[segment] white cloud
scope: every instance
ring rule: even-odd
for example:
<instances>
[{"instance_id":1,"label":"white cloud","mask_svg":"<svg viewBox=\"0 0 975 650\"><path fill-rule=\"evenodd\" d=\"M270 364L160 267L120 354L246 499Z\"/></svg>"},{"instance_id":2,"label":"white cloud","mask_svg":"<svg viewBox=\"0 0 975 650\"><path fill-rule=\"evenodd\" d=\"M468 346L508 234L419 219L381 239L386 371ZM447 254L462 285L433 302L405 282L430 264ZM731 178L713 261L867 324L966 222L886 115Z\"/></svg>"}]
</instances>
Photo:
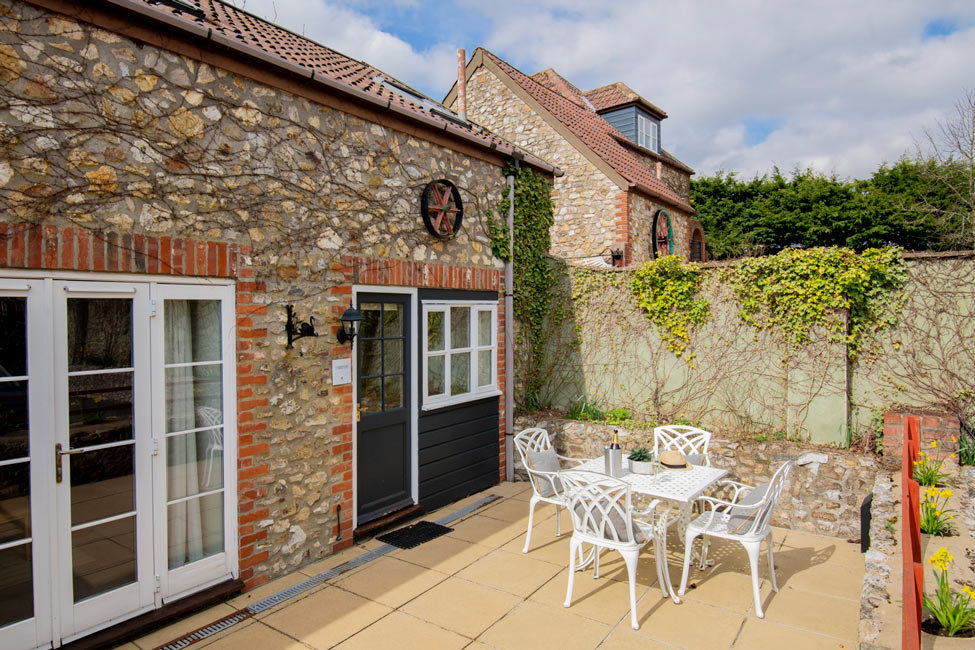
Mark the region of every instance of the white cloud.
<instances>
[{"instance_id":1,"label":"white cloud","mask_svg":"<svg viewBox=\"0 0 975 650\"><path fill-rule=\"evenodd\" d=\"M551 66L583 90L621 80L670 113L663 127L663 145L703 174L723 169L748 175L768 171L774 163L784 170L812 165L819 171L862 177L913 148L913 141L942 114L948 113L966 85L973 86L972 63L975 59L975 4L969 1L901 2L866 0L855 2L784 3L779 0L673 2L630 0L596 3L586 0L542 0L529 5L511 0L458 0L454 3L418 3L414 0L396 0L397 10L428 13L431 41L418 47L395 35L397 24L381 27L358 5L327 4L324 0L248 0L246 9L270 18L277 10L277 22L347 54L362 59L439 98L447 91L454 77L455 44L483 45L529 74ZM776 127L763 142L748 144L745 123L768 120ZM436 29L451 10L481 16L481 21L452 22L449 33ZM925 25L936 21L955 26L953 34L922 39Z\"/></svg>"}]
</instances>

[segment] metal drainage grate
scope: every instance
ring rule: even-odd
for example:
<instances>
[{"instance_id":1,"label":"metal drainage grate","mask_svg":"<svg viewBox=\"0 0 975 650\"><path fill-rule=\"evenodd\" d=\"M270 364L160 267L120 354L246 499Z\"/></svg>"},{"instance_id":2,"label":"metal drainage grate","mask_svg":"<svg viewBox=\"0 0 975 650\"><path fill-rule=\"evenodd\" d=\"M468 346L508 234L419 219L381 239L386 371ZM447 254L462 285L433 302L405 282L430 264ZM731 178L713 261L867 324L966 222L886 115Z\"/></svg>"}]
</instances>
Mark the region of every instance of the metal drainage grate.
<instances>
[{"instance_id":1,"label":"metal drainage grate","mask_svg":"<svg viewBox=\"0 0 975 650\"><path fill-rule=\"evenodd\" d=\"M195 642L212 636L252 616L252 615L245 610L240 610L213 623L209 624L164 645L159 646L154 650L181 650L186 647Z\"/></svg>"},{"instance_id":2,"label":"metal drainage grate","mask_svg":"<svg viewBox=\"0 0 975 650\"><path fill-rule=\"evenodd\" d=\"M158 647L153 650L181 650L196 642L214 635L242 621L305 592L352 569L363 565L396 549L393 545L386 544L350 560L338 566L254 603L217 621ZM492 495L451 513L438 520L438 524L444 525L468 515L480 508L501 498L498 496Z\"/></svg>"},{"instance_id":3,"label":"metal drainage grate","mask_svg":"<svg viewBox=\"0 0 975 650\"><path fill-rule=\"evenodd\" d=\"M445 525L457 520L470 514L476 510L488 504L501 499L501 497L496 495L492 495L451 513L440 519L435 523Z\"/></svg>"}]
</instances>

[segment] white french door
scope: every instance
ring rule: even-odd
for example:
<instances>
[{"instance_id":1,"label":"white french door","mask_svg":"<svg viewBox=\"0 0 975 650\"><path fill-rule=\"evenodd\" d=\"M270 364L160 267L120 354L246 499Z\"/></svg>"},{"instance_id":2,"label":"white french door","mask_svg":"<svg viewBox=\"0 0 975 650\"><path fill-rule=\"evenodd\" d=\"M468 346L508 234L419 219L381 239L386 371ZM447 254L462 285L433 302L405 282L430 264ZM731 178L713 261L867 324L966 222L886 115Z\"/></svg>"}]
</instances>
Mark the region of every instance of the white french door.
<instances>
[{"instance_id":1,"label":"white french door","mask_svg":"<svg viewBox=\"0 0 975 650\"><path fill-rule=\"evenodd\" d=\"M49 302L45 305L43 299L49 288L42 279L0 279L0 647L21 649L45 645L51 641L53 609L51 585L55 569L52 565L52 534L49 526L53 509L53 487L46 477L53 476L53 438L45 446L35 441L41 431L53 431L52 395L49 375L42 370L45 356L50 360L51 323Z\"/></svg>"},{"instance_id":2,"label":"white french door","mask_svg":"<svg viewBox=\"0 0 975 650\"><path fill-rule=\"evenodd\" d=\"M236 574L234 543L236 527L236 437L227 435L235 431L234 338L232 329L235 322L232 287L153 285L153 302L157 308L157 317L153 319L153 340L163 344L152 346L153 426L160 451L160 470L154 474L156 537L155 557L166 558L159 569L161 598L166 601Z\"/></svg>"},{"instance_id":3,"label":"white french door","mask_svg":"<svg viewBox=\"0 0 975 650\"><path fill-rule=\"evenodd\" d=\"M141 282L84 282L30 277L0 279L0 649L54 647L235 574L235 490L224 484L235 464L233 397L233 287L178 286Z\"/></svg>"},{"instance_id":4,"label":"white french door","mask_svg":"<svg viewBox=\"0 0 975 650\"><path fill-rule=\"evenodd\" d=\"M58 638L65 639L122 615L152 607L154 590L152 546L151 436L150 421L149 332L150 304L147 284L55 282L52 286L53 315L54 457L55 462L53 487L56 502L53 535L57 543L56 557L59 612Z\"/></svg>"}]
</instances>

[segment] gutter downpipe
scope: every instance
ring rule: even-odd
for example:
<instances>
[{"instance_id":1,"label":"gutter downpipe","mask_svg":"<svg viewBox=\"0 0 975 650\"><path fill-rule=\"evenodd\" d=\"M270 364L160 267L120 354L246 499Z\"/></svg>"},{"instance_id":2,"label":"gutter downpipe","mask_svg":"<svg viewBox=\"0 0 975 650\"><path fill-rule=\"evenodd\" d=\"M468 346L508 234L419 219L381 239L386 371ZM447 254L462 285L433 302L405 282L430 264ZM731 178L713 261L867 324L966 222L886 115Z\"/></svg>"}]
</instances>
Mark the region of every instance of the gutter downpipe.
<instances>
[{"instance_id":1,"label":"gutter downpipe","mask_svg":"<svg viewBox=\"0 0 975 650\"><path fill-rule=\"evenodd\" d=\"M505 344L505 441L506 481L514 481L513 434L514 384L513 340L514 342L513 325L514 318L513 309L513 260L514 238L514 175L509 175L506 180L509 193L509 208L507 218L507 225L509 240L509 261L505 263L504 276ZM515 160L516 169L520 166L519 161Z\"/></svg>"}]
</instances>

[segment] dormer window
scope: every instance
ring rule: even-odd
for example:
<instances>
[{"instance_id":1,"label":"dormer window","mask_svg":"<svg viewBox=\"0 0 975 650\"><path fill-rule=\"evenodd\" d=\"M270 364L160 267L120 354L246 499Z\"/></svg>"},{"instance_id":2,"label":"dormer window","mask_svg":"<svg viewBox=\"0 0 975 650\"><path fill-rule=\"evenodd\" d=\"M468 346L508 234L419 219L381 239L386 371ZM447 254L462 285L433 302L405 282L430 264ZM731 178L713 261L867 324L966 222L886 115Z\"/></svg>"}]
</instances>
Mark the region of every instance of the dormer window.
<instances>
[{"instance_id":1,"label":"dormer window","mask_svg":"<svg viewBox=\"0 0 975 650\"><path fill-rule=\"evenodd\" d=\"M660 124L656 121L638 114L637 117L637 144L659 154L659 135Z\"/></svg>"}]
</instances>

